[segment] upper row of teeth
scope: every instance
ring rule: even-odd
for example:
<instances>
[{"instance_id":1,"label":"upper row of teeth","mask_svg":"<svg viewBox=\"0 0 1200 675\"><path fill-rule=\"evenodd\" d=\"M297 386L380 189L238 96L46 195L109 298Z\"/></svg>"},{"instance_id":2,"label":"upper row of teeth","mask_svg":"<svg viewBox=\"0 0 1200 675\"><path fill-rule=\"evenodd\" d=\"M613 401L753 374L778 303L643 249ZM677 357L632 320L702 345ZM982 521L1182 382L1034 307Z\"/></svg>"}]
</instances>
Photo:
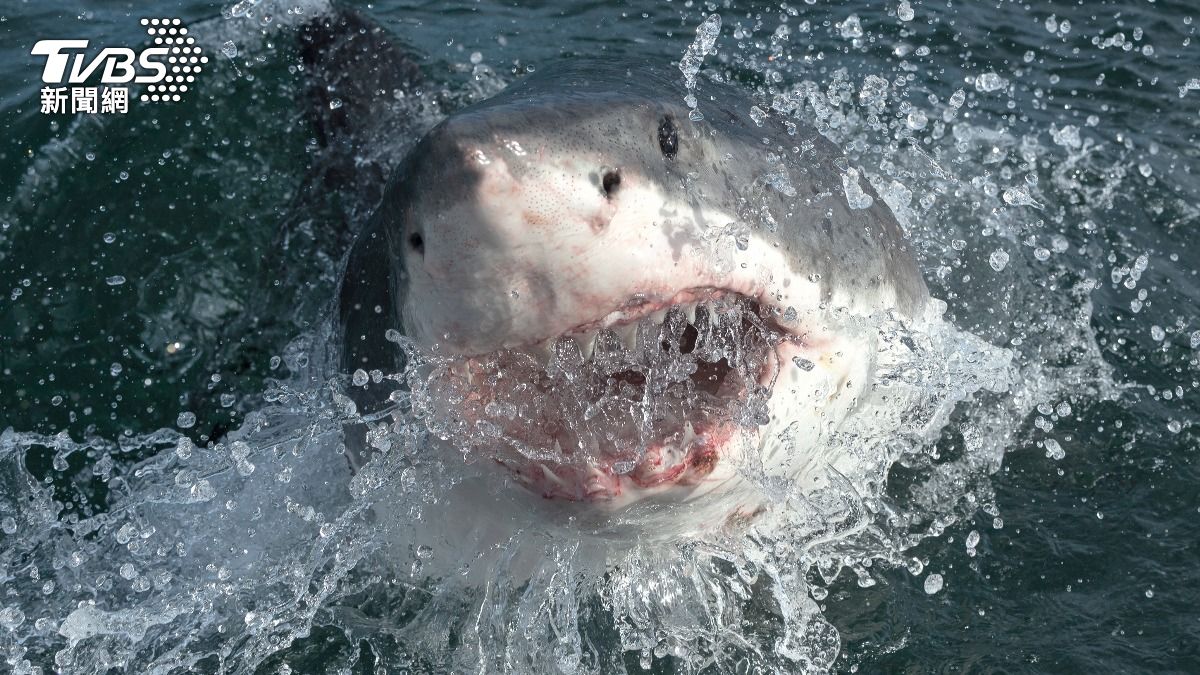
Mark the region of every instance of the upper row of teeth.
<instances>
[{"instance_id":1,"label":"upper row of teeth","mask_svg":"<svg viewBox=\"0 0 1200 675\"><path fill-rule=\"evenodd\" d=\"M602 320L599 327L591 330L548 339L526 350L544 363L549 362L555 354L556 344L563 340L570 340L575 343L585 361L592 358L601 332L605 330L611 331L625 348L631 351L637 349L639 327L643 325L660 325L664 323L670 310L677 308L682 311L689 324L695 324L698 309L701 302L672 305L643 316L635 320L628 320L629 313L619 311L611 313Z\"/></svg>"}]
</instances>

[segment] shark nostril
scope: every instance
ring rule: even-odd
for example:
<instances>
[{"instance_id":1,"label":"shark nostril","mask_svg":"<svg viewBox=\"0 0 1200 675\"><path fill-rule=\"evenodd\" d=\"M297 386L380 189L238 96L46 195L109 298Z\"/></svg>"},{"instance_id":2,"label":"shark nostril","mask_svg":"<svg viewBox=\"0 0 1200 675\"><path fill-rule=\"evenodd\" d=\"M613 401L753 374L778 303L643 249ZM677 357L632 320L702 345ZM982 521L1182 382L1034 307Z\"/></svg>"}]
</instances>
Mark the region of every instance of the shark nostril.
<instances>
[{"instance_id":1,"label":"shark nostril","mask_svg":"<svg viewBox=\"0 0 1200 675\"><path fill-rule=\"evenodd\" d=\"M423 257L424 253L424 243L423 236L418 232L413 232L408 238L408 242L411 248L419 255Z\"/></svg>"},{"instance_id":2,"label":"shark nostril","mask_svg":"<svg viewBox=\"0 0 1200 675\"><path fill-rule=\"evenodd\" d=\"M602 178L601 185L602 192L606 198L611 198L618 188L621 182L621 177L618 170L613 169L605 171Z\"/></svg>"}]
</instances>

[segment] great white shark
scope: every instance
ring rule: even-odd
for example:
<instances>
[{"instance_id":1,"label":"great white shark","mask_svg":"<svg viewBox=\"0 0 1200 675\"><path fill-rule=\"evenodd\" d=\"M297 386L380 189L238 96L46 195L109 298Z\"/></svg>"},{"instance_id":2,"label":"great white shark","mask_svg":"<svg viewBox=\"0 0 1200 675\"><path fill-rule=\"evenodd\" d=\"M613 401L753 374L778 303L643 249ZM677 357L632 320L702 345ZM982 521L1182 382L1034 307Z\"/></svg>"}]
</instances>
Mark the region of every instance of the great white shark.
<instances>
[{"instance_id":1,"label":"great white shark","mask_svg":"<svg viewBox=\"0 0 1200 675\"><path fill-rule=\"evenodd\" d=\"M417 354L425 365L412 393L431 428L447 445L484 460L486 480L526 496L510 498L610 519L637 508L703 513L697 528L757 514L771 505L747 474L799 476L823 459L822 445L873 384L881 317L919 321L930 298L905 234L887 205L834 144L801 120L762 112L745 86L701 77L691 90L671 64L573 60L522 78L491 98L457 111L428 130L390 173L372 213L354 241L341 282L337 314L342 365L361 408L386 405L394 382L363 374L401 371ZM324 19L307 40L310 54L325 50L351 62L369 83L353 88L338 80L342 126L348 109L370 125L381 125L373 100L392 98L392 87L414 86L417 75L377 28L344 14Z\"/></svg>"}]
</instances>

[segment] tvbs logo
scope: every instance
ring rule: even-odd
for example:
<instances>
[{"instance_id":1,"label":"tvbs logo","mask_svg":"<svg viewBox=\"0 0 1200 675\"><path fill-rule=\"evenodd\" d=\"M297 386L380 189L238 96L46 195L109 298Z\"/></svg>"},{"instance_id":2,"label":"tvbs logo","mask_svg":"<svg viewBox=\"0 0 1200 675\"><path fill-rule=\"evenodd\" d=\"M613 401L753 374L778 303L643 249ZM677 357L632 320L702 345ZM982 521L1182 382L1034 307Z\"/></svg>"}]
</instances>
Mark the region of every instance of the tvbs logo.
<instances>
[{"instance_id":1,"label":"tvbs logo","mask_svg":"<svg viewBox=\"0 0 1200 675\"><path fill-rule=\"evenodd\" d=\"M190 88L208 60L180 18L142 18L140 22L151 36L153 44L138 51L125 47L106 47L90 58L86 52L90 41L81 39L41 40L32 47L31 55L45 57L42 74L41 113L127 113L129 104L129 85L146 85L138 97L138 101L153 103L179 102Z\"/></svg>"}]
</instances>

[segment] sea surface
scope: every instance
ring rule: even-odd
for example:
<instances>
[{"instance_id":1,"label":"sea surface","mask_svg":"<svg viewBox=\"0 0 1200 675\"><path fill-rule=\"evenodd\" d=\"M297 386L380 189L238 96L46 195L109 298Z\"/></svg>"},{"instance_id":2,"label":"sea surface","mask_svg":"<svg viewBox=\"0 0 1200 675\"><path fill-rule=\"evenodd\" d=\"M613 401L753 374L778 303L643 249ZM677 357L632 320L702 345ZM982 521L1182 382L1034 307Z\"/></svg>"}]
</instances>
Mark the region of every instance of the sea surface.
<instances>
[{"instance_id":1,"label":"sea surface","mask_svg":"<svg viewBox=\"0 0 1200 675\"><path fill-rule=\"evenodd\" d=\"M676 64L716 14L721 27L701 69L754 90L763 115L794 115L836 141L902 217L933 295L946 303L945 320L1010 357L1006 385L966 397L923 449L895 462L880 498L907 514L876 551L832 565L796 560L814 621L837 631L832 643L791 645L801 656L700 660L670 634L637 650L618 628L590 631L572 657L554 660L510 639L476 640L484 672L524 648L515 671L746 672L1200 672L1200 174L1200 6L1184 1L968 2L962 0L733 2L380 2L354 5L400 38L427 75L411 114L430 123L524 75L576 57L612 56ZM146 486L173 451L186 464L208 446L222 448L244 478L254 471L251 431L281 420L302 428L304 414L277 410L316 353L354 224L338 221L336 198L301 195L312 147L293 27L316 10L312 3L2 1L0 5L0 574L0 657L16 672L183 672L386 672L455 670L463 660L424 658L373 599L369 544L346 559L324 550L328 584L354 586L298 599L259 598L211 553L212 581L193 579L171 562L204 547L184 520L172 525L147 511L127 530L112 509L173 502ZM40 60L28 53L40 39L87 39L104 46L145 45L144 16L181 17L210 59L183 101L155 106L133 102L127 115L42 114ZM171 655L165 626L208 636ZM741 636L771 633L772 611L762 610L760 627L747 621L727 629ZM235 511L192 477L193 501ZM290 613L265 629L261 617L286 604ZM89 602L116 613L99 618L77 612ZM132 562L120 562L102 542L110 538Z\"/></svg>"}]
</instances>

